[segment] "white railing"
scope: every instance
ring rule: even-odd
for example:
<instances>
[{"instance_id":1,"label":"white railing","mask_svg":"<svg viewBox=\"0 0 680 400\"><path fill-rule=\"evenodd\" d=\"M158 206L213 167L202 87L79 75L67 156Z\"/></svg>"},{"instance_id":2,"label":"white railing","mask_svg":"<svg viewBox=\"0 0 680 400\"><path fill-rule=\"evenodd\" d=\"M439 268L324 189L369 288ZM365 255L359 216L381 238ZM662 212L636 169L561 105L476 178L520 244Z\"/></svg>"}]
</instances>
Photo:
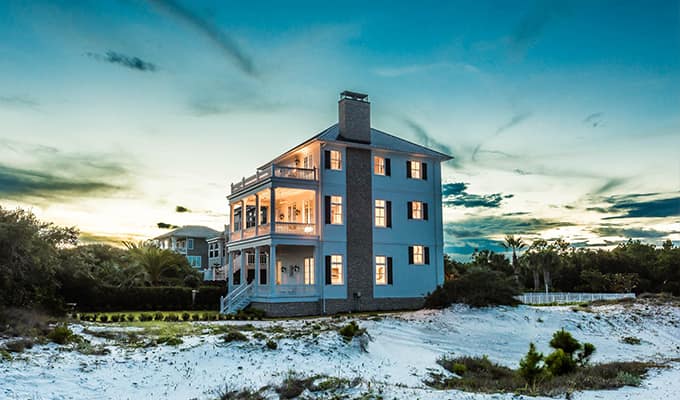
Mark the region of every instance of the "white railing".
<instances>
[{"instance_id":1,"label":"white railing","mask_svg":"<svg viewBox=\"0 0 680 400\"><path fill-rule=\"evenodd\" d=\"M628 298L635 298L635 293L578 293L558 292L550 293L528 292L521 295L515 296L515 298L525 304L532 304L536 305L545 304L559 304L578 303L599 300L616 300Z\"/></svg>"},{"instance_id":2,"label":"white railing","mask_svg":"<svg viewBox=\"0 0 680 400\"><path fill-rule=\"evenodd\" d=\"M248 284L243 284L235 288L232 292L228 293L226 297L222 296L220 299L220 313L229 313L234 311L234 307L243 301L250 297L253 287L253 283Z\"/></svg>"},{"instance_id":3,"label":"white railing","mask_svg":"<svg viewBox=\"0 0 680 400\"><path fill-rule=\"evenodd\" d=\"M241 181L231 184L231 193L234 193L271 177L296 179L303 180L318 180L316 168L304 168L270 165L269 167L256 171L256 173L248 177L243 177Z\"/></svg>"},{"instance_id":4,"label":"white railing","mask_svg":"<svg viewBox=\"0 0 680 400\"><path fill-rule=\"evenodd\" d=\"M315 224L306 223L288 222L275 222L275 232L278 233L288 234L307 235L316 235Z\"/></svg>"}]
</instances>

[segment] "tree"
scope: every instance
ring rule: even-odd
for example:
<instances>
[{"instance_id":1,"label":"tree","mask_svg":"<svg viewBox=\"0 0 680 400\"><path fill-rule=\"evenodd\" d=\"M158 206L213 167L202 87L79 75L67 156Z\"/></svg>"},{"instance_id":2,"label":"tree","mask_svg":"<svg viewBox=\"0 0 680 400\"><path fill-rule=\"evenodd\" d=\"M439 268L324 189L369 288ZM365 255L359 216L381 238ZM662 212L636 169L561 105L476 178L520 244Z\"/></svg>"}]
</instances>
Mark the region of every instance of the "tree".
<instances>
[{"instance_id":1,"label":"tree","mask_svg":"<svg viewBox=\"0 0 680 400\"><path fill-rule=\"evenodd\" d=\"M519 267L518 262L517 251L518 251L526 247L526 245L520 237L516 237L513 235L507 235L504 242L502 244L505 249L512 249L512 265L515 275L517 276L519 272Z\"/></svg>"},{"instance_id":2,"label":"tree","mask_svg":"<svg viewBox=\"0 0 680 400\"><path fill-rule=\"evenodd\" d=\"M519 374L525 379L528 384L535 386L537 379L543 375L545 371L545 367L541 363L543 359L543 354L538 352L537 351L534 343L530 343L529 350L524 358L520 360Z\"/></svg>"},{"instance_id":3,"label":"tree","mask_svg":"<svg viewBox=\"0 0 680 400\"><path fill-rule=\"evenodd\" d=\"M165 277L170 276L174 278L186 279L181 273L189 273L191 269L186 258L178 254L167 249L161 249L149 241L140 243L124 242L124 244L129 250L132 257L139 265L143 269L145 276L145 281L152 286L157 286L162 282Z\"/></svg>"}]
</instances>

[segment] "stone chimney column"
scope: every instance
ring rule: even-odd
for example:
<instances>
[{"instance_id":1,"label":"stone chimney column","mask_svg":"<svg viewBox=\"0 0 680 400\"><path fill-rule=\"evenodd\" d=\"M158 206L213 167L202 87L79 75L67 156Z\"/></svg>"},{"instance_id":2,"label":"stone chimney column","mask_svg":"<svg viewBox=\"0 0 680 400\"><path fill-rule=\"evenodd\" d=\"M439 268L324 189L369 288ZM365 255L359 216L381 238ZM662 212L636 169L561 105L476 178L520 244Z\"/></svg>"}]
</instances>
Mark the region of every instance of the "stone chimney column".
<instances>
[{"instance_id":1,"label":"stone chimney column","mask_svg":"<svg viewBox=\"0 0 680 400\"><path fill-rule=\"evenodd\" d=\"M370 144L371 140L370 133L370 103L366 94L356 93L357 92L343 91L339 103L339 138L347 141Z\"/></svg>"}]
</instances>

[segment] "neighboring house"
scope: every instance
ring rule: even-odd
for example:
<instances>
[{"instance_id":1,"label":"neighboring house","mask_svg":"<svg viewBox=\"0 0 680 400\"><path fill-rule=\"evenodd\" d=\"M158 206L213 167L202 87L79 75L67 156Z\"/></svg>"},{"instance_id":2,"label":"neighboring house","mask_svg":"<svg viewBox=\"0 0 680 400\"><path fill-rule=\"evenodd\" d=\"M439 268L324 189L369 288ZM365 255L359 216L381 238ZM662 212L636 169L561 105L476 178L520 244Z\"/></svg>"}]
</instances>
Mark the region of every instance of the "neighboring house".
<instances>
[{"instance_id":1,"label":"neighboring house","mask_svg":"<svg viewBox=\"0 0 680 400\"><path fill-rule=\"evenodd\" d=\"M153 240L160 248L169 249L178 253L185 255L191 266L205 272L210 266L209 261L208 240L220 236L220 232L204 226L193 226L187 225L153 238ZM206 277L204 272L204 274L204 280Z\"/></svg>"},{"instance_id":2,"label":"neighboring house","mask_svg":"<svg viewBox=\"0 0 680 400\"><path fill-rule=\"evenodd\" d=\"M233 312L250 304L274 316L310 315L343 312L419 308L425 296L444 281L440 164L452 157L370 127L370 105L366 95L343 91L339 104L339 122L259 168L254 175L232 184L229 199L231 224L227 246L227 261L229 293L222 301L221 312Z\"/></svg>"},{"instance_id":3,"label":"neighboring house","mask_svg":"<svg viewBox=\"0 0 680 400\"><path fill-rule=\"evenodd\" d=\"M204 280L223 281L227 280L226 251L227 253L226 246L228 235L228 225L224 232L217 236L207 239L208 251L208 266L204 273Z\"/></svg>"}]
</instances>

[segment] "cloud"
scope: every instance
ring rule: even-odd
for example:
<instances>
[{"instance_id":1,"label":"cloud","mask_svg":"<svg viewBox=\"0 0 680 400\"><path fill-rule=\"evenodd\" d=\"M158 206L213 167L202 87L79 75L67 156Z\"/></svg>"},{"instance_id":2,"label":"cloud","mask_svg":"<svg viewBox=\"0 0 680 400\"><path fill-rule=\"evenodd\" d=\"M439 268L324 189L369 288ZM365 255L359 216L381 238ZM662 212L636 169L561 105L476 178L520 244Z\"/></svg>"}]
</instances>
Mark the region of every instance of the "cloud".
<instances>
[{"instance_id":1,"label":"cloud","mask_svg":"<svg viewBox=\"0 0 680 400\"><path fill-rule=\"evenodd\" d=\"M494 133L494 134L487 138L486 141L495 138L499 136L506 131L520 124L529 118L533 114L530 112L520 112L522 113L517 113L512 116L511 119L499 126ZM485 142L480 142L474 149L472 153L472 160L475 161L477 160L477 155L482 151L482 147Z\"/></svg>"},{"instance_id":2,"label":"cloud","mask_svg":"<svg viewBox=\"0 0 680 400\"><path fill-rule=\"evenodd\" d=\"M443 198L442 202L444 207L450 207L461 206L467 208L475 208L479 207L492 208L499 208L503 199L512 198L512 194L495 193L486 195L471 194L467 192L468 183L459 182L457 183L447 183L442 185L442 192Z\"/></svg>"},{"instance_id":3,"label":"cloud","mask_svg":"<svg viewBox=\"0 0 680 400\"><path fill-rule=\"evenodd\" d=\"M589 114L582 122L587 125L589 125L593 127L597 127L601 125L602 125L602 119L603 113L601 112L597 112L595 113Z\"/></svg>"},{"instance_id":4,"label":"cloud","mask_svg":"<svg viewBox=\"0 0 680 400\"><path fill-rule=\"evenodd\" d=\"M179 227L176 225L171 224L163 222L158 222L157 225L158 228L163 229L175 229Z\"/></svg>"},{"instance_id":5,"label":"cloud","mask_svg":"<svg viewBox=\"0 0 680 400\"><path fill-rule=\"evenodd\" d=\"M110 154L93 154L65 153L53 147L29 144L17 141L0 140L0 170L0 198L19 200L48 201L67 200L84 197L100 197L131 188L130 179L132 175L128 168L132 160L124 160Z\"/></svg>"},{"instance_id":6,"label":"cloud","mask_svg":"<svg viewBox=\"0 0 680 400\"><path fill-rule=\"evenodd\" d=\"M653 194L634 194L632 195L611 196L604 200L611 205L604 210L608 213L617 213L621 215L604 218L607 219L634 218L658 218L680 216L680 196L668 197L665 195Z\"/></svg>"},{"instance_id":7,"label":"cloud","mask_svg":"<svg viewBox=\"0 0 680 400\"><path fill-rule=\"evenodd\" d=\"M548 219L536 218L525 218L494 216L485 216L483 217L474 217L454 222L449 222L444 224L444 231L446 235L459 238L482 237L513 235L535 235L542 231L553 228L574 225L570 223Z\"/></svg>"},{"instance_id":8,"label":"cloud","mask_svg":"<svg viewBox=\"0 0 680 400\"><path fill-rule=\"evenodd\" d=\"M629 228L613 225L605 225L592 229L592 232L602 236L615 236L633 239L660 239L677 232L666 232L653 229L633 228Z\"/></svg>"},{"instance_id":9,"label":"cloud","mask_svg":"<svg viewBox=\"0 0 680 400\"><path fill-rule=\"evenodd\" d=\"M595 190L592 194L597 195L601 195L609 192L613 189L619 187L624 184L630 180L627 178L609 178L607 182L600 187Z\"/></svg>"},{"instance_id":10,"label":"cloud","mask_svg":"<svg viewBox=\"0 0 680 400\"><path fill-rule=\"evenodd\" d=\"M175 207L175 211L178 213L187 213L192 211L187 208L183 206L179 205Z\"/></svg>"},{"instance_id":11,"label":"cloud","mask_svg":"<svg viewBox=\"0 0 680 400\"><path fill-rule=\"evenodd\" d=\"M431 72L434 69L448 69L459 72L475 73L479 73L480 71L477 67L471 64L460 62L436 62L438 63L422 64L414 64L397 67L384 67L375 69L374 73L383 77L397 77L414 74Z\"/></svg>"},{"instance_id":12,"label":"cloud","mask_svg":"<svg viewBox=\"0 0 680 400\"><path fill-rule=\"evenodd\" d=\"M565 15L568 7L566 2L557 2L545 0L541 0L536 2L535 6L528 11L521 19L512 32L510 38L510 49L516 56L523 57L527 50L537 42L543 34L549 24Z\"/></svg>"},{"instance_id":13,"label":"cloud","mask_svg":"<svg viewBox=\"0 0 680 400\"><path fill-rule=\"evenodd\" d=\"M13 108L20 108L37 109L39 105L39 101L29 96L21 95L7 95L3 96L0 96L0 105Z\"/></svg>"},{"instance_id":14,"label":"cloud","mask_svg":"<svg viewBox=\"0 0 680 400\"><path fill-rule=\"evenodd\" d=\"M428 147L446 154L451 155L454 153L449 145L439 141L426 131L421 125L410 119L405 119L404 122L416 135L416 139L422 146ZM457 159L452 159L454 160L450 160L450 164L454 166L458 165Z\"/></svg>"},{"instance_id":15,"label":"cloud","mask_svg":"<svg viewBox=\"0 0 680 400\"><path fill-rule=\"evenodd\" d=\"M250 76L256 76L257 74L252 60L238 45L232 38L215 26L188 9L173 0L149 0L156 8L164 12L193 29L205 37L218 47L223 53L226 56L235 63L237 67Z\"/></svg>"},{"instance_id":16,"label":"cloud","mask_svg":"<svg viewBox=\"0 0 680 400\"><path fill-rule=\"evenodd\" d=\"M154 72L157 70L157 66L152 63L144 61L137 57L129 56L113 51L107 51L105 55L88 52L86 55L96 60L119 65L131 69L146 72L144 71Z\"/></svg>"}]
</instances>

